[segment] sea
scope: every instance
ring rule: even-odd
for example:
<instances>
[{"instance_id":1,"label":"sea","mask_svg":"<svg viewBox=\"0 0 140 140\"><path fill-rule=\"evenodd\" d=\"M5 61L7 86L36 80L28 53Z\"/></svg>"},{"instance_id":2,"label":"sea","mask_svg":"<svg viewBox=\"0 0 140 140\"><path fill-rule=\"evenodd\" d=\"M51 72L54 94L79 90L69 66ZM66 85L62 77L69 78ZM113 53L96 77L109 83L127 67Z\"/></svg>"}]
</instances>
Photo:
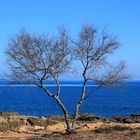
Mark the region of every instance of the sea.
<instances>
[{"instance_id":1,"label":"sea","mask_svg":"<svg viewBox=\"0 0 140 140\"><path fill-rule=\"evenodd\" d=\"M84 101L80 109L80 113L87 113L94 114L99 116L110 117L118 115L122 115L127 116L131 114L139 114L140 112L140 81L129 81L124 84L123 88L109 88L103 87L100 89L95 91L94 88L95 89L97 85L91 82L88 83L86 89L86 94L91 93L89 97ZM20 115L41 116L60 115L64 114L63 113L55 101L51 98L39 88L34 85L20 84L15 84L4 81L0 81L0 112L19 112ZM73 115L75 105L78 101L80 97L81 93L82 85L82 81L61 81L60 83L61 87L61 91L60 98L67 109L70 115ZM50 82L45 85L50 91L54 92L58 89L57 88L53 82Z\"/></svg>"}]
</instances>

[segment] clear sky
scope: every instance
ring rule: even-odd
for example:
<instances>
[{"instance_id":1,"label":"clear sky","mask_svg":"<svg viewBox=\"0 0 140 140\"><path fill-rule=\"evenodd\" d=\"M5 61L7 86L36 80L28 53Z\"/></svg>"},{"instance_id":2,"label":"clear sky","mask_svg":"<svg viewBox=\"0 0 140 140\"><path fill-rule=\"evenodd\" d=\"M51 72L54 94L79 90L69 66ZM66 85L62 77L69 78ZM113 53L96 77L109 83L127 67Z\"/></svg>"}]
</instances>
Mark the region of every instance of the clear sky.
<instances>
[{"instance_id":1,"label":"clear sky","mask_svg":"<svg viewBox=\"0 0 140 140\"><path fill-rule=\"evenodd\" d=\"M56 27L63 25L69 29L72 34L77 33L80 28L82 24L90 23L94 24L99 27L107 26L108 30L116 34L121 42L122 46L117 52L112 59L112 63L122 59L126 61L128 68L128 72L132 74L134 79L140 79L140 0L0 0L0 72L6 72L7 68L5 64L5 58L4 51L7 45L9 37L17 33L21 29L25 28L27 31L35 33L43 33L47 32L51 34L56 32Z\"/></svg>"}]
</instances>

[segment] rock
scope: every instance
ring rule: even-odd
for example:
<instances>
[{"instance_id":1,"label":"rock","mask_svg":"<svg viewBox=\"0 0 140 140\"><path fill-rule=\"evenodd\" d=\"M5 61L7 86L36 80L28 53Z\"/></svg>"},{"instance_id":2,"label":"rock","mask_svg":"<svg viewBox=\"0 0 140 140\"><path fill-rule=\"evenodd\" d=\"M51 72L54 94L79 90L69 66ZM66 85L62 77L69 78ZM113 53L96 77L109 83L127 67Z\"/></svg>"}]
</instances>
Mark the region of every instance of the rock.
<instances>
[{"instance_id":1,"label":"rock","mask_svg":"<svg viewBox=\"0 0 140 140\"><path fill-rule=\"evenodd\" d=\"M53 120L52 121L51 117L47 118L49 117L36 117L22 116L18 116L18 114L16 113L1 112L0 115L0 131L14 131L18 130L21 126L27 126L31 128L32 129L34 129L34 126L39 126L39 127L35 129L43 129L47 127L49 125L55 124L59 121Z\"/></svg>"},{"instance_id":2,"label":"rock","mask_svg":"<svg viewBox=\"0 0 140 140\"><path fill-rule=\"evenodd\" d=\"M107 118L102 117L94 115L88 114L80 114L80 118L79 116L78 120L83 121L91 121L98 122L99 121L104 122L108 120Z\"/></svg>"},{"instance_id":3,"label":"rock","mask_svg":"<svg viewBox=\"0 0 140 140\"><path fill-rule=\"evenodd\" d=\"M27 118L20 118L19 116L19 124L22 125L27 125Z\"/></svg>"},{"instance_id":4,"label":"rock","mask_svg":"<svg viewBox=\"0 0 140 140\"><path fill-rule=\"evenodd\" d=\"M0 116L0 124L3 123L7 123L7 119L5 119L5 118Z\"/></svg>"},{"instance_id":5,"label":"rock","mask_svg":"<svg viewBox=\"0 0 140 140\"><path fill-rule=\"evenodd\" d=\"M64 116L48 116L44 117L51 120L53 124L56 124L58 122L64 122Z\"/></svg>"},{"instance_id":6,"label":"rock","mask_svg":"<svg viewBox=\"0 0 140 140\"><path fill-rule=\"evenodd\" d=\"M89 114L80 114L79 118L78 119L78 120L83 121L91 121L93 116Z\"/></svg>"},{"instance_id":7,"label":"rock","mask_svg":"<svg viewBox=\"0 0 140 140\"><path fill-rule=\"evenodd\" d=\"M135 123L140 123L140 118L136 118L134 119Z\"/></svg>"},{"instance_id":8,"label":"rock","mask_svg":"<svg viewBox=\"0 0 140 140\"><path fill-rule=\"evenodd\" d=\"M19 126L19 121L18 117L14 117L10 118L12 117L8 118L7 117L3 118L5 117L0 117L0 131L3 131L14 130L18 129L20 125Z\"/></svg>"},{"instance_id":9,"label":"rock","mask_svg":"<svg viewBox=\"0 0 140 140\"><path fill-rule=\"evenodd\" d=\"M132 114L129 116L135 118L140 117L140 114Z\"/></svg>"},{"instance_id":10,"label":"rock","mask_svg":"<svg viewBox=\"0 0 140 140\"><path fill-rule=\"evenodd\" d=\"M0 126L0 131L12 131L17 130L19 126L18 122L9 122L5 123L1 123Z\"/></svg>"},{"instance_id":11,"label":"rock","mask_svg":"<svg viewBox=\"0 0 140 140\"><path fill-rule=\"evenodd\" d=\"M130 115L130 118L136 123L140 123L140 114L134 114Z\"/></svg>"},{"instance_id":12,"label":"rock","mask_svg":"<svg viewBox=\"0 0 140 140\"><path fill-rule=\"evenodd\" d=\"M135 121L133 119L129 118L125 119L124 118L123 123L135 123Z\"/></svg>"},{"instance_id":13,"label":"rock","mask_svg":"<svg viewBox=\"0 0 140 140\"><path fill-rule=\"evenodd\" d=\"M16 112L0 112L0 116L5 117L3 118L13 116L18 116L20 114Z\"/></svg>"},{"instance_id":14,"label":"rock","mask_svg":"<svg viewBox=\"0 0 140 140\"><path fill-rule=\"evenodd\" d=\"M20 133L27 133L27 132L26 128L22 128L22 127L17 131Z\"/></svg>"},{"instance_id":15,"label":"rock","mask_svg":"<svg viewBox=\"0 0 140 140\"><path fill-rule=\"evenodd\" d=\"M33 127L24 125L21 125L17 131L17 132L22 133L26 133L33 132L35 129Z\"/></svg>"},{"instance_id":16,"label":"rock","mask_svg":"<svg viewBox=\"0 0 140 140\"><path fill-rule=\"evenodd\" d=\"M115 122L123 123L125 119L128 119L128 117L120 116L113 116L111 120Z\"/></svg>"},{"instance_id":17,"label":"rock","mask_svg":"<svg viewBox=\"0 0 140 140\"><path fill-rule=\"evenodd\" d=\"M46 128L44 127L38 126L34 126L34 128L36 131L39 130L44 130Z\"/></svg>"},{"instance_id":18,"label":"rock","mask_svg":"<svg viewBox=\"0 0 140 140\"><path fill-rule=\"evenodd\" d=\"M46 127L49 123L49 119L45 118L47 119L44 118L36 117L30 117L27 119L27 123L28 123L32 126L45 126Z\"/></svg>"},{"instance_id":19,"label":"rock","mask_svg":"<svg viewBox=\"0 0 140 140\"><path fill-rule=\"evenodd\" d=\"M110 119L110 121L121 123L140 123L140 116L137 114L138 115L134 114L136 115L132 115L128 117L122 116L115 116Z\"/></svg>"},{"instance_id":20,"label":"rock","mask_svg":"<svg viewBox=\"0 0 140 140\"><path fill-rule=\"evenodd\" d=\"M18 130L19 133L27 133L28 131L27 127L23 126L21 126Z\"/></svg>"},{"instance_id":21,"label":"rock","mask_svg":"<svg viewBox=\"0 0 140 140\"><path fill-rule=\"evenodd\" d=\"M19 126L19 121L17 120L18 121L13 121L9 122L10 128L10 130L14 130L18 129L20 125Z\"/></svg>"}]
</instances>

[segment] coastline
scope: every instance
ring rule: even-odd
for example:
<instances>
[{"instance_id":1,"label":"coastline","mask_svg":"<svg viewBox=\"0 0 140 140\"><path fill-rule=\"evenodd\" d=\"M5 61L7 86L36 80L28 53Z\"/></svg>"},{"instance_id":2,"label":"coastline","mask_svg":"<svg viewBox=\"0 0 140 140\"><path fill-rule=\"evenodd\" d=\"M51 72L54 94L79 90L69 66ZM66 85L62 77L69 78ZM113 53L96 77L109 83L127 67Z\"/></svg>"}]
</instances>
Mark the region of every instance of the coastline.
<instances>
[{"instance_id":1,"label":"coastline","mask_svg":"<svg viewBox=\"0 0 140 140\"><path fill-rule=\"evenodd\" d=\"M60 138L64 140L69 138L65 135L65 124L63 118L63 116L44 116L40 117L30 116L20 116L18 113L14 112L0 112L0 139L13 139L13 140L17 138L22 139L32 140L33 139L42 139L40 140L49 139L56 139L56 140ZM88 114L81 114L78 120L78 122L76 130L77 134L72 134L69 136L74 138L72 139L79 139L79 138L82 134L84 138L80 140L89 140L89 136L91 139L91 137L95 139L96 140L95 135L97 138L97 140L102 137L105 140L108 135L113 135L111 136L107 139L113 140L117 133L121 133L122 139L123 137L123 133L130 135L132 132L133 136L133 140L134 139L140 136L140 114L133 114L129 116L115 116L111 118L107 118L99 116ZM120 140L121 138L117 139Z\"/></svg>"}]
</instances>

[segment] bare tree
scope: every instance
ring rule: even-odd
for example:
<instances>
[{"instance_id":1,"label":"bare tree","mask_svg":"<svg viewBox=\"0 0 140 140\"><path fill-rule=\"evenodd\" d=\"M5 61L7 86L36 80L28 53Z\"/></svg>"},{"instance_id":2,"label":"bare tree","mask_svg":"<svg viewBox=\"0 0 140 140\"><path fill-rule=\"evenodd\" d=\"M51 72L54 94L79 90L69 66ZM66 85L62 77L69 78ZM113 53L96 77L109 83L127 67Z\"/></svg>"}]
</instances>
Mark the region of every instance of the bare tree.
<instances>
[{"instance_id":1,"label":"bare tree","mask_svg":"<svg viewBox=\"0 0 140 140\"><path fill-rule=\"evenodd\" d=\"M81 94L81 96L78 102L75 107L74 117L73 120L72 124L72 128L75 129L76 125L76 120L78 119L79 115L79 109L83 102L85 100L95 91L100 88L104 86L111 87L115 85L116 86L122 85L121 84L123 80L128 80L129 76L125 71L125 64L124 62L120 62L119 64L115 66L111 65L107 62L107 58L110 54L114 53L114 51L120 47L120 44L116 37L111 35L107 34L104 29L100 32L102 33L97 32L97 28L91 25L86 25L84 26L83 26L79 34L78 40L75 43L76 46L75 51L75 56L77 60L79 60L83 67L83 74L82 72L83 80L83 84ZM89 93L86 93L86 88L88 80L89 81L93 81L98 86Z\"/></svg>"},{"instance_id":2,"label":"bare tree","mask_svg":"<svg viewBox=\"0 0 140 140\"><path fill-rule=\"evenodd\" d=\"M65 30L61 29L60 31L59 29L59 36L57 37L50 38L46 36L35 36L31 35L24 31L22 31L17 35L14 38L10 39L8 49L7 47L6 53L8 57L9 68L11 72L10 77L10 79L15 80L25 81L29 83L32 83L36 85L40 88L50 97L54 99L62 110L63 111L66 124L68 131L70 128L69 115L65 107L59 97L60 95L60 85L58 79L58 77L66 71L69 67L71 62L71 58L69 46L70 42L69 36ZM50 80L50 79L55 81L57 88L57 92L55 93L50 92L46 86L44 84L45 81Z\"/></svg>"},{"instance_id":3,"label":"bare tree","mask_svg":"<svg viewBox=\"0 0 140 140\"><path fill-rule=\"evenodd\" d=\"M70 43L70 39L68 34L64 29L59 31L59 36L56 38L50 38L46 36L34 36L27 33L23 31L10 40L8 48L6 52L7 53L9 66L11 73L10 75L13 80L22 80L27 81L36 85L40 88L50 97L54 99L62 110L63 111L67 130L70 133L75 131L76 125L77 120L79 116L79 109L83 102L85 100L94 92L86 93L86 87L88 81L93 81L98 84L94 91L100 88L103 86L107 86L111 87L119 83L123 80L128 79L128 75L125 72L125 67L124 63L120 63L119 65L115 66L110 65L107 61L107 56L113 53L120 45L116 38L108 34L103 30L101 34L98 35L96 29L92 26L87 25L82 28L77 41L73 44L75 47L74 53L71 53ZM83 74L82 72L83 80L83 84L81 94L79 101L76 105L73 119L71 121L69 114L67 110L62 102L59 97L61 92L60 91L59 76L68 70L72 59L73 54L75 59L81 63L83 67ZM44 82L51 79L55 81L57 88L57 93L52 93L44 84Z\"/></svg>"}]
</instances>

